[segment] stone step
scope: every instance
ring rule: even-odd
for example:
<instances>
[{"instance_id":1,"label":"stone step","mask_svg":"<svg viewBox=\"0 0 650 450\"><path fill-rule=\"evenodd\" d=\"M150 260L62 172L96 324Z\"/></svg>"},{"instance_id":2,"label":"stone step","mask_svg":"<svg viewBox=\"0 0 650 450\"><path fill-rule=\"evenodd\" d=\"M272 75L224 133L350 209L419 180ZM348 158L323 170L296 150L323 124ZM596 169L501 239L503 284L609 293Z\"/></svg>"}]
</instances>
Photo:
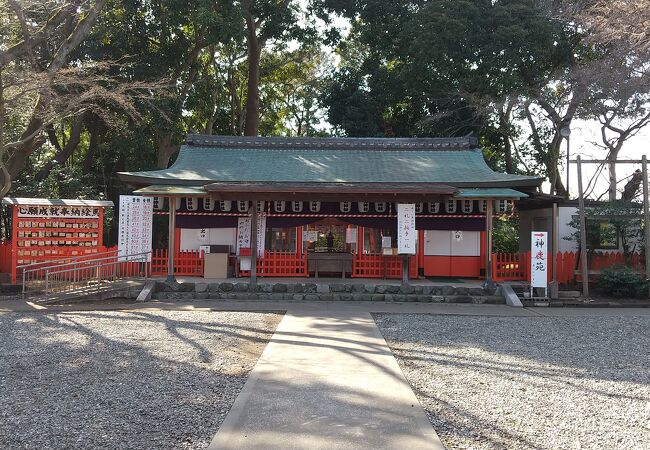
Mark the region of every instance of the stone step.
<instances>
[{"instance_id":1,"label":"stone step","mask_svg":"<svg viewBox=\"0 0 650 450\"><path fill-rule=\"evenodd\" d=\"M581 295L580 291L559 291L558 295L560 299L568 299L579 298Z\"/></svg>"}]
</instances>

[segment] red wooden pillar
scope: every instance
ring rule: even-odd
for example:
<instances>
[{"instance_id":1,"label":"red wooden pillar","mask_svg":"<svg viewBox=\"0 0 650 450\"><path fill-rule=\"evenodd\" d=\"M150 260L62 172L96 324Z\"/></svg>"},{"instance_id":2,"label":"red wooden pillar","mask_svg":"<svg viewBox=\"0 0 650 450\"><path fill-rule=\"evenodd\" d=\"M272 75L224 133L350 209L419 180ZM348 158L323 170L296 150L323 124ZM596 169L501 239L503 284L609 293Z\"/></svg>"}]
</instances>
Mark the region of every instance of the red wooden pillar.
<instances>
[{"instance_id":1,"label":"red wooden pillar","mask_svg":"<svg viewBox=\"0 0 650 450\"><path fill-rule=\"evenodd\" d=\"M299 256L303 254L303 239L302 232L303 228L301 227L296 227L296 252Z\"/></svg>"},{"instance_id":2,"label":"red wooden pillar","mask_svg":"<svg viewBox=\"0 0 650 450\"><path fill-rule=\"evenodd\" d=\"M362 255L363 253L363 245L364 227L358 225L357 230L357 255Z\"/></svg>"},{"instance_id":3,"label":"red wooden pillar","mask_svg":"<svg viewBox=\"0 0 650 450\"><path fill-rule=\"evenodd\" d=\"M424 268L424 230L418 230L418 241L417 252L418 252L416 272L417 276L419 276L420 270Z\"/></svg>"},{"instance_id":4,"label":"red wooden pillar","mask_svg":"<svg viewBox=\"0 0 650 450\"><path fill-rule=\"evenodd\" d=\"M480 269L483 269L485 275L486 272L487 274L486 267L486 261L487 259L486 254L486 250L487 244L486 239L487 239L485 231L481 231L480 234L480 256L479 275L480 277Z\"/></svg>"},{"instance_id":5,"label":"red wooden pillar","mask_svg":"<svg viewBox=\"0 0 650 450\"><path fill-rule=\"evenodd\" d=\"M99 206L98 211L98 234L97 247L102 247L103 245L103 240L104 218L104 208Z\"/></svg>"},{"instance_id":6,"label":"red wooden pillar","mask_svg":"<svg viewBox=\"0 0 650 450\"><path fill-rule=\"evenodd\" d=\"M177 255L180 253L181 245L181 228L177 227L175 227L174 234L174 247L175 255Z\"/></svg>"}]
</instances>

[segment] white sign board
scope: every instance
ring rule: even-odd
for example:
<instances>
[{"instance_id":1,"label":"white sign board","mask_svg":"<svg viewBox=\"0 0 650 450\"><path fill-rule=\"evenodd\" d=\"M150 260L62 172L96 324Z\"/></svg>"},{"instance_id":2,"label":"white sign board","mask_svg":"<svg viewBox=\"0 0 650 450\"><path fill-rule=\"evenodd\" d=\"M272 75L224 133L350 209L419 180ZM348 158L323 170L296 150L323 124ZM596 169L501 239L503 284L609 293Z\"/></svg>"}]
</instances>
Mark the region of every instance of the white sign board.
<instances>
[{"instance_id":1,"label":"white sign board","mask_svg":"<svg viewBox=\"0 0 650 450\"><path fill-rule=\"evenodd\" d=\"M346 229L346 243L352 244L357 242L357 228L352 228L352 227Z\"/></svg>"},{"instance_id":2,"label":"white sign board","mask_svg":"<svg viewBox=\"0 0 650 450\"><path fill-rule=\"evenodd\" d=\"M197 241L201 244L207 244L209 241L209 234L208 229L204 228L197 230Z\"/></svg>"},{"instance_id":3,"label":"white sign board","mask_svg":"<svg viewBox=\"0 0 650 450\"><path fill-rule=\"evenodd\" d=\"M415 204L397 204L398 231L398 252L401 254L416 254L416 239L415 216Z\"/></svg>"},{"instance_id":4,"label":"white sign board","mask_svg":"<svg viewBox=\"0 0 650 450\"><path fill-rule=\"evenodd\" d=\"M547 279L548 264L547 241L548 233L533 231L531 234L531 287L535 288L535 287L547 289Z\"/></svg>"},{"instance_id":5,"label":"white sign board","mask_svg":"<svg viewBox=\"0 0 650 450\"><path fill-rule=\"evenodd\" d=\"M303 233L303 240L307 242L314 242L318 240L318 231L316 230L305 230Z\"/></svg>"},{"instance_id":6,"label":"white sign board","mask_svg":"<svg viewBox=\"0 0 650 450\"><path fill-rule=\"evenodd\" d=\"M132 196L120 195L119 221L118 252L121 261L151 261L152 237L153 199L149 197ZM127 255L146 253L148 254L133 258L123 258Z\"/></svg>"},{"instance_id":7,"label":"white sign board","mask_svg":"<svg viewBox=\"0 0 650 450\"><path fill-rule=\"evenodd\" d=\"M392 248L392 240L390 236L382 236L382 247L383 249Z\"/></svg>"}]
</instances>

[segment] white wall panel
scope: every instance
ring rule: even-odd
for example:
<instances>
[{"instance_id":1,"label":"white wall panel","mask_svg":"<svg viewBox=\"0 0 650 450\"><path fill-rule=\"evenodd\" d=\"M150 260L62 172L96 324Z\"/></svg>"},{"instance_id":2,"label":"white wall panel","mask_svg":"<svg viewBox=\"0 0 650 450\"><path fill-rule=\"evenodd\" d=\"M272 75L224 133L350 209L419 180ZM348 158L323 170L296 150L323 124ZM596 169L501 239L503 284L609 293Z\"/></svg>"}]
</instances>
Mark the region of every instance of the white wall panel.
<instances>
[{"instance_id":1,"label":"white wall panel","mask_svg":"<svg viewBox=\"0 0 650 450\"><path fill-rule=\"evenodd\" d=\"M451 253L451 231L435 230L424 230L424 256L449 256Z\"/></svg>"},{"instance_id":2,"label":"white wall panel","mask_svg":"<svg viewBox=\"0 0 650 450\"><path fill-rule=\"evenodd\" d=\"M460 240L456 239L454 235L455 234L452 230L451 235L451 256L480 256L480 232L472 231L462 231L461 234L462 238Z\"/></svg>"},{"instance_id":3,"label":"white wall panel","mask_svg":"<svg viewBox=\"0 0 650 450\"><path fill-rule=\"evenodd\" d=\"M236 228L213 228L207 229L208 235L208 242L201 243L198 239L198 229L191 229L181 228L180 250L187 251L191 250L198 251L200 245L226 245L235 246L236 238Z\"/></svg>"},{"instance_id":4,"label":"white wall panel","mask_svg":"<svg viewBox=\"0 0 650 450\"><path fill-rule=\"evenodd\" d=\"M424 237L425 241L424 246L424 256L480 256L480 232L472 231L461 231L462 238L460 240L456 239L454 231L433 230L424 230Z\"/></svg>"}]
</instances>

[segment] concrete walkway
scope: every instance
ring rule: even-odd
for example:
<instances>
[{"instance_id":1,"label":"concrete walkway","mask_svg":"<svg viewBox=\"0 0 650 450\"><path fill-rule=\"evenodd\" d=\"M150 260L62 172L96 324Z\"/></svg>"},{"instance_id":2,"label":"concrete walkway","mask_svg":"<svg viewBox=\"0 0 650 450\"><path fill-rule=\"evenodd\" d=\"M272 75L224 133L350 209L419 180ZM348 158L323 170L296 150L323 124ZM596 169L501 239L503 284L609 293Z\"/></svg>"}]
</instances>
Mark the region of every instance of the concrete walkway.
<instances>
[{"instance_id":1,"label":"concrete walkway","mask_svg":"<svg viewBox=\"0 0 650 450\"><path fill-rule=\"evenodd\" d=\"M296 304L285 315L208 449L411 449L444 449L422 408L404 377L396 361L369 313L335 308L306 308Z\"/></svg>"}]
</instances>

